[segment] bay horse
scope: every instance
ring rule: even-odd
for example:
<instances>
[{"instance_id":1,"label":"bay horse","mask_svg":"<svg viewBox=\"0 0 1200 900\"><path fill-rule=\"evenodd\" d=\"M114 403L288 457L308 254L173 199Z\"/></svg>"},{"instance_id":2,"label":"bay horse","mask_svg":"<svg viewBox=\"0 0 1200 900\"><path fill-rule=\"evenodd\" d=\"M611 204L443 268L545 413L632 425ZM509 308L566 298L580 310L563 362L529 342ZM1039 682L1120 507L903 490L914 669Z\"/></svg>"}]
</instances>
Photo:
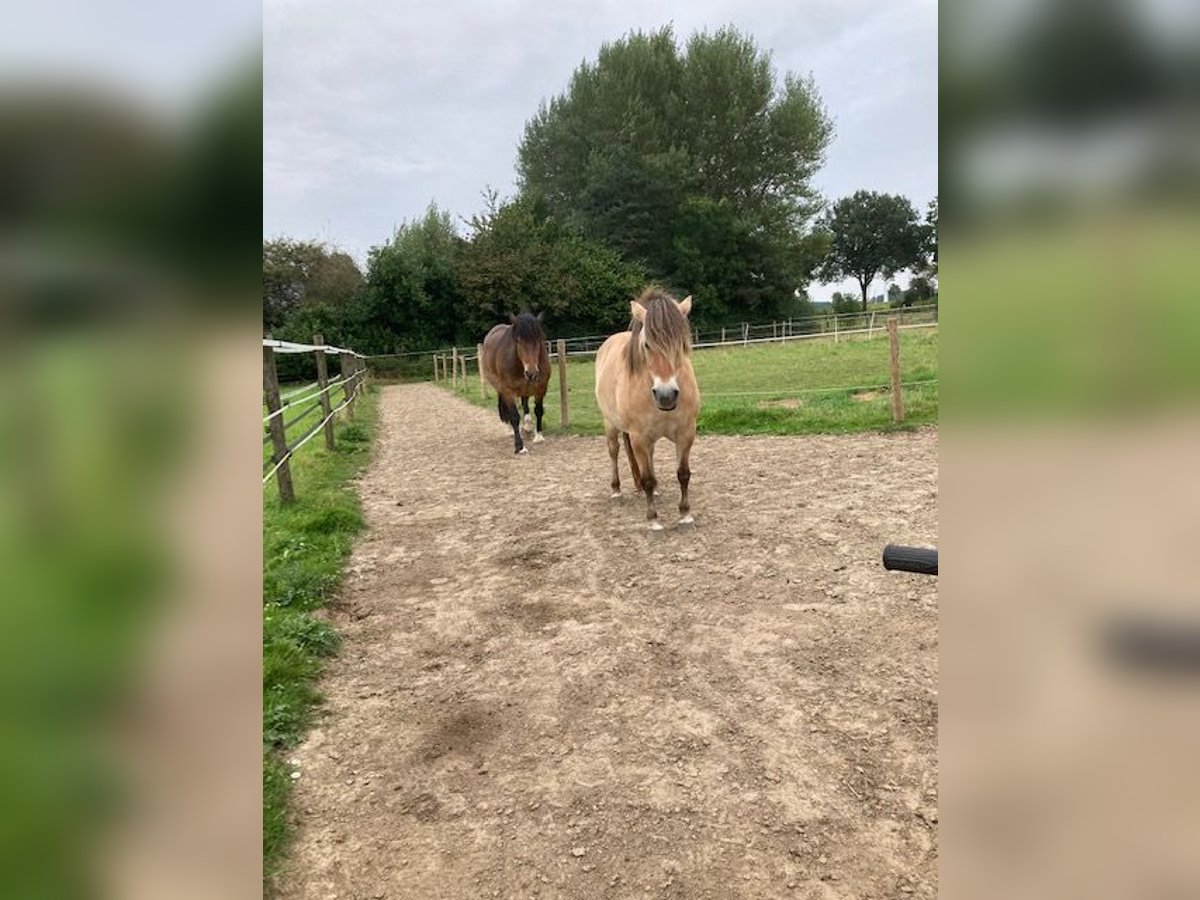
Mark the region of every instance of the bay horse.
<instances>
[{"instance_id":1,"label":"bay horse","mask_svg":"<svg viewBox=\"0 0 1200 900\"><path fill-rule=\"evenodd\" d=\"M637 492L645 492L649 528L661 531L655 506L654 448L657 441L664 436L675 444L680 492L680 524L694 523L687 496L690 477L689 455L695 438L700 401L699 389L690 359L691 335L687 318L693 305L691 295L679 302L659 288L651 287L631 303L632 322L629 330L607 337L596 356L595 396L603 418L612 471L612 498L621 497L618 467L619 443L623 438Z\"/></svg>"},{"instance_id":2,"label":"bay horse","mask_svg":"<svg viewBox=\"0 0 1200 900\"><path fill-rule=\"evenodd\" d=\"M513 428L515 454L527 453L520 433L521 419L516 406L519 399L524 412L524 431L530 432L529 396L535 397L536 430L533 443L543 442L542 428L544 409L544 397L547 391L551 368L542 325L543 315L524 312L517 316L510 316L510 324L498 324L490 330L484 340L480 365L485 378L497 392L499 419Z\"/></svg>"}]
</instances>

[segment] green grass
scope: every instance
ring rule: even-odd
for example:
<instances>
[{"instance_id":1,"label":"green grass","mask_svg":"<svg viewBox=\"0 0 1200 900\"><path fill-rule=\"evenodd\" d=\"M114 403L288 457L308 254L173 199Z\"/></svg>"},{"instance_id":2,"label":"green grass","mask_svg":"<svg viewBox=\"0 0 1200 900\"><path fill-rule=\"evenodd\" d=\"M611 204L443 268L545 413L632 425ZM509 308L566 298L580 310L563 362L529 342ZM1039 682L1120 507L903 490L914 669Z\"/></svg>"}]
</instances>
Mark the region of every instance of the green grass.
<instances>
[{"instance_id":1,"label":"green grass","mask_svg":"<svg viewBox=\"0 0 1200 900\"><path fill-rule=\"evenodd\" d=\"M354 537L364 526L357 498L346 482L367 463L376 420L376 393L369 387L357 400L354 423L341 422L336 429L336 450L328 452L319 436L305 445L291 462L296 501L288 506L281 505L273 477L264 489L263 662L263 831L264 873L273 875L290 838L287 810L291 787L290 767L286 763L286 751L299 741L309 724L319 696L314 686L324 660L338 648L337 633L317 614L337 584ZM301 435L306 424L297 424L296 431Z\"/></svg>"},{"instance_id":2,"label":"green grass","mask_svg":"<svg viewBox=\"0 0 1200 900\"><path fill-rule=\"evenodd\" d=\"M872 339L808 340L785 344L763 344L746 347L702 349L692 355L702 395L702 408L698 423L701 434L781 434L840 433L907 428L938 421L938 383L904 387L905 421L898 427L892 421L887 337ZM602 421L594 399L594 357L584 357L568 363L570 433L602 434ZM934 329L901 332L901 370L903 383L938 379L938 332ZM561 432L557 365L546 400L545 430ZM481 399L477 373L472 372L465 386L460 385L456 393L475 404L494 409L496 401L490 387L488 400Z\"/></svg>"},{"instance_id":3,"label":"green grass","mask_svg":"<svg viewBox=\"0 0 1200 900\"><path fill-rule=\"evenodd\" d=\"M946 409L960 421L1036 422L1135 416L1176 408L1195 409L1200 393L1200 305L1196 301L1196 249L1200 244L1200 222L1181 192L1179 209L1164 203L1132 204L1125 208L1102 205L1038 219L1015 219L951 236L952 277L957 290L969 290L973 302L951 307L956 337L945 358L954 375Z\"/></svg>"}]
</instances>

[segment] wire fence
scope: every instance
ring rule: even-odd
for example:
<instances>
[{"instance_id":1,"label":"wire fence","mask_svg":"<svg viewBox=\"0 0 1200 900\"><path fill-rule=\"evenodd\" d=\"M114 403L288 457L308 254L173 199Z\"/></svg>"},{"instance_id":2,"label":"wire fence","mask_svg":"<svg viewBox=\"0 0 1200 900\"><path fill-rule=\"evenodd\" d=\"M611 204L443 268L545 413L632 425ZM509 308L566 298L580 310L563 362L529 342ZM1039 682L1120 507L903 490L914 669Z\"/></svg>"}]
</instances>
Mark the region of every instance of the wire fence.
<instances>
[{"instance_id":1,"label":"wire fence","mask_svg":"<svg viewBox=\"0 0 1200 900\"><path fill-rule=\"evenodd\" d=\"M323 433L327 449L335 449L334 421L343 410L352 420L355 401L363 389L368 375L395 375L398 363L409 377L466 387L476 378L482 398L488 397L488 385L481 367L482 344L477 344L473 353L458 348L367 356L356 351L325 344L321 335L316 335L312 344L263 338L264 390L264 452L264 487L274 476L282 502L295 500L290 462L300 450L319 433ZM761 323L743 323L695 330L692 335L694 350L747 348L765 344L818 340L871 340L886 333L889 337L891 380L885 383L846 386L705 392L706 397L742 397L795 396L891 390L894 422L904 421L903 390L937 385L937 378L900 379L899 331L938 328L937 305L922 305L889 310L834 314ZM569 427L568 359L593 356L609 335L588 335L547 341L547 350L558 369L562 428ZM281 391L276 356L312 355L317 373L317 380ZM338 357L341 372L331 379L327 369L327 357ZM342 396L335 405L335 390Z\"/></svg>"},{"instance_id":2,"label":"wire fence","mask_svg":"<svg viewBox=\"0 0 1200 900\"><path fill-rule=\"evenodd\" d=\"M729 348L762 344L828 339L835 342L883 336L886 319L896 318L902 331L915 327L937 328L938 304L929 303L889 309L836 313L831 311L821 314L755 323L742 321L693 329L693 349ZM369 355L365 357L374 377L390 380L438 380L455 375L454 360L472 362L476 360L469 347L445 347L436 349ZM585 357L595 353L611 333L563 337L568 357ZM555 353L556 339L548 342L550 352Z\"/></svg>"},{"instance_id":3,"label":"wire fence","mask_svg":"<svg viewBox=\"0 0 1200 900\"><path fill-rule=\"evenodd\" d=\"M732 397L800 397L808 395L861 394L872 391L887 392L892 396L892 420L897 423L904 421L904 389L924 390L938 383L938 378L916 377L904 381L901 377L899 332L937 329L938 321L922 321L922 317L930 315L928 309L920 309L905 316L898 310L873 319L869 314L861 320L862 327L842 329L833 325L828 332L794 333L782 323L775 323L775 335L767 337L749 337L750 330L737 340L693 343L693 348L700 350L728 349L733 351L768 344L782 344L823 339L833 342L844 340L872 341L877 337L887 337L888 361L880 360L880 374L888 373L891 377L888 382L823 387L785 388L776 387L762 390L704 391L705 398ZM470 389L471 383L477 380L481 399L489 397L489 385L479 361L482 354L482 345L478 344L474 353L463 352L456 348L431 354L423 360L429 365L433 381L455 389ZM553 366L557 367L560 386L560 413L562 426L565 430L570 422L568 360L595 356L598 348L569 350L571 338L547 342L547 350ZM770 325L752 326L762 332L770 329ZM851 319L857 326L861 319L857 315ZM369 357L373 369L375 360Z\"/></svg>"},{"instance_id":4,"label":"wire fence","mask_svg":"<svg viewBox=\"0 0 1200 900\"><path fill-rule=\"evenodd\" d=\"M352 419L355 401L365 385L367 372L364 355L351 350L326 345L318 334L311 345L265 338L263 344L264 402L267 412L263 418L264 432L263 444L271 447L271 453L264 462L263 486L275 477L281 500L287 504L295 497L290 462L301 448L320 432L324 434L327 450L335 449L334 420L344 409ZM291 389L284 396L280 391L276 354L302 354L314 354L318 376L316 382ZM338 378L328 379L327 356L338 356L341 372ZM340 389L342 401L334 406L334 389ZM301 431L296 428L303 423L308 423Z\"/></svg>"},{"instance_id":5,"label":"wire fence","mask_svg":"<svg viewBox=\"0 0 1200 900\"><path fill-rule=\"evenodd\" d=\"M836 313L832 311L807 316L773 320L768 322L731 321L723 325L710 325L692 330L693 346L699 348L831 337L835 340L861 334L870 337L882 333L886 319L896 317L903 327L914 324L937 325L938 304L924 303L905 307ZM462 349L448 346L441 348L366 355L372 369L386 372L392 369L410 370L417 378L429 377L433 357L446 357ZM610 333L564 337L568 354L575 355L594 353Z\"/></svg>"}]
</instances>

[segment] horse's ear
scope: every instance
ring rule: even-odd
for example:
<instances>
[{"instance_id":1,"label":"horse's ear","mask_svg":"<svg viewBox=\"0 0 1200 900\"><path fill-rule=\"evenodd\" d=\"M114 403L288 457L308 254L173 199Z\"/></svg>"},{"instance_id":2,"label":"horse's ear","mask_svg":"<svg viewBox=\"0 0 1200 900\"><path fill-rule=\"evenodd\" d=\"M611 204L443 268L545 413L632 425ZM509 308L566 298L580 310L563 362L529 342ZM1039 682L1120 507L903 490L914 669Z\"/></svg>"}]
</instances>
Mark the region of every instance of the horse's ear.
<instances>
[{"instance_id":1,"label":"horse's ear","mask_svg":"<svg viewBox=\"0 0 1200 900\"><path fill-rule=\"evenodd\" d=\"M509 324L515 325L517 321L516 315L510 313L509 318Z\"/></svg>"},{"instance_id":2,"label":"horse's ear","mask_svg":"<svg viewBox=\"0 0 1200 900\"><path fill-rule=\"evenodd\" d=\"M692 295L688 295L685 299L679 302L678 306L681 313L686 317L689 315L692 307Z\"/></svg>"},{"instance_id":3,"label":"horse's ear","mask_svg":"<svg viewBox=\"0 0 1200 900\"><path fill-rule=\"evenodd\" d=\"M544 311L542 311L537 314L537 321L541 324L544 320Z\"/></svg>"},{"instance_id":4,"label":"horse's ear","mask_svg":"<svg viewBox=\"0 0 1200 900\"><path fill-rule=\"evenodd\" d=\"M631 301L631 312L633 319L644 324L646 311L644 306L636 301Z\"/></svg>"}]
</instances>

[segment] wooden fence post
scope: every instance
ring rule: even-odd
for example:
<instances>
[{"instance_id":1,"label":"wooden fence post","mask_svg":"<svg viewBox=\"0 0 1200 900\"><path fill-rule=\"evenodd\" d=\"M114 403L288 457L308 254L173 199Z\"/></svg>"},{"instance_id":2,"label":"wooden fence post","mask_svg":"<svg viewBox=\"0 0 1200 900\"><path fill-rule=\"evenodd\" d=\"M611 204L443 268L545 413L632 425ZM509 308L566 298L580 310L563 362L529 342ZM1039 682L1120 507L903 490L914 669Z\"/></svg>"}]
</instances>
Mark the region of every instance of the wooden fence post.
<instances>
[{"instance_id":1,"label":"wooden fence post","mask_svg":"<svg viewBox=\"0 0 1200 900\"><path fill-rule=\"evenodd\" d=\"M451 361L452 383L455 388L457 388L458 380L458 360L457 347L452 348Z\"/></svg>"},{"instance_id":2,"label":"wooden fence post","mask_svg":"<svg viewBox=\"0 0 1200 900\"><path fill-rule=\"evenodd\" d=\"M838 343L838 314L835 312L833 315L833 333L835 341L835 344Z\"/></svg>"},{"instance_id":3,"label":"wooden fence post","mask_svg":"<svg viewBox=\"0 0 1200 900\"><path fill-rule=\"evenodd\" d=\"M288 452L285 432L281 414L276 414L282 408L273 348L269 346L263 346L263 366L264 388L268 412L272 415L268 424L273 447L272 461L277 465L276 476L281 501L287 503L294 502L294 493L289 464L286 460Z\"/></svg>"},{"instance_id":4,"label":"wooden fence post","mask_svg":"<svg viewBox=\"0 0 1200 900\"><path fill-rule=\"evenodd\" d=\"M459 356L461 369L462 383L464 390L467 388L467 375L468 371L466 354Z\"/></svg>"},{"instance_id":5,"label":"wooden fence post","mask_svg":"<svg viewBox=\"0 0 1200 900\"><path fill-rule=\"evenodd\" d=\"M868 339L872 338L873 332L876 312L873 310L870 317L868 331Z\"/></svg>"},{"instance_id":6,"label":"wooden fence post","mask_svg":"<svg viewBox=\"0 0 1200 900\"><path fill-rule=\"evenodd\" d=\"M566 344L565 339L560 338L557 342L557 350L559 369L560 397L560 411L561 427L565 432L569 425L567 369Z\"/></svg>"},{"instance_id":7,"label":"wooden fence post","mask_svg":"<svg viewBox=\"0 0 1200 900\"><path fill-rule=\"evenodd\" d=\"M483 346L481 342L476 345L477 351L477 362L479 370L479 375L481 398L487 400L486 382L482 367L482 354Z\"/></svg>"},{"instance_id":8,"label":"wooden fence post","mask_svg":"<svg viewBox=\"0 0 1200 900\"><path fill-rule=\"evenodd\" d=\"M726 329L722 326L721 333L721 342L723 345L726 341Z\"/></svg>"},{"instance_id":9,"label":"wooden fence post","mask_svg":"<svg viewBox=\"0 0 1200 900\"><path fill-rule=\"evenodd\" d=\"M892 394L892 404L893 420L898 423L904 420L904 412L900 368L900 353L898 333L898 322L894 316L890 316L887 321L887 329L889 337L890 353L890 367Z\"/></svg>"},{"instance_id":10,"label":"wooden fence post","mask_svg":"<svg viewBox=\"0 0 1200 900\"><path fill-rule=\"evenodd\" d=\"M334 426L331 415L331 405L329 393L326 355L324 349L318 349L315 354L320 393L319 397L325 422L323 428L325 445L328 450L335 450ZM322 334L316 334L313 341L319 348L323 348L325 342Z\"/></svg>"},{"instance_id":11,"label":"wooden fence post","mask_svg":"<svg viewBox=\"0 0 1200 900\"><path fill-rule=\"evenodd\" d=\"M748 323L742 322L742 331L743 343L745 347L748 342L749 327Z\"/></svg>"},{"instance_id":12,"label":"wooden fence post","mask_svg":"<svg viewBox=\"0 0 1200 900\"><path fill-rule=\"evenodd\" d=\"M772 339L777 340L779 336L778 333L778 323L773 321L772 326Z\"/></svg>"},{"instance_id":13,"label":"wooden fence post","mask_svg":"<svg viewBox=\"0 0 1200 900\"><path fill-rule=\"evenodd\" d=\"M438 382L438 359L437 354L432 354L432 358L434 374L433 377L435 383Z\"/></svg>"},{"instance_id":14,"label":"wooden fence post","mask_svg":"<svg viewBox=\"0 0 1200 900\"><path fill-rule=\"evenodd\" d=\"M350 419L354 418L354 386L352 362L347 353L339 353L340 370L344 380L343 385L347 411Z\"/></svg>"}]
</instances>

